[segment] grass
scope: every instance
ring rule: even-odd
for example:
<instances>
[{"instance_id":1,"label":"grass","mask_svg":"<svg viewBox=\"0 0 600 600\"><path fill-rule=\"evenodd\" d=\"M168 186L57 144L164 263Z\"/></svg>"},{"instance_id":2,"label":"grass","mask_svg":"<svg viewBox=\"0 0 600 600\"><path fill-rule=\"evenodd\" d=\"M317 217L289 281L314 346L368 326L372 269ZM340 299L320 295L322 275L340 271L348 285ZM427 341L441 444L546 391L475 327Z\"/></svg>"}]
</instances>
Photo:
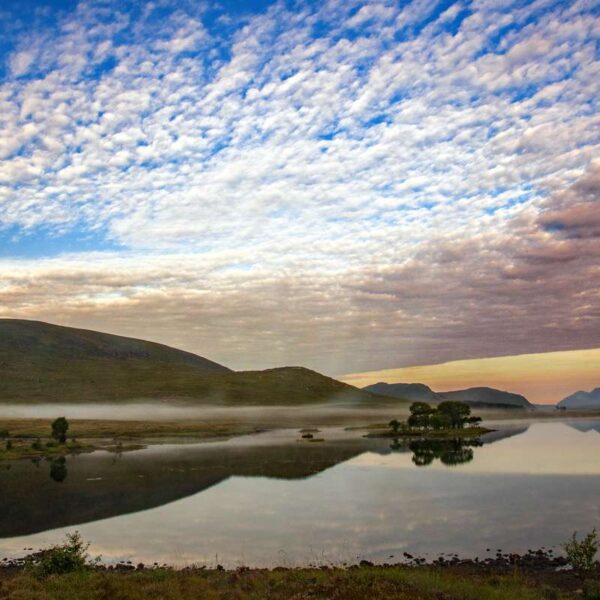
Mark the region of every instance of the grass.
<instances>
[{"instance_id":1,"label":"grass","mask_svg":"<svg viewBox=\"0 0 600 600\"><path fill-rule=\"evenodd\" d=\"M121 452L145 447L140 442L157 438L167 442L168 438L201 440L225 438L259 432L265 429L251 423L215 423L196 421L132 421L77 419L69 420L68 442L64 445L57 444L48 438L52 420L48 419L0 419L0 431L9 433L12 448L7 450L5 441L0 441L0 461L40 457L49 458L84 452L89 452L100 449ZM42 446L36 449L31 445L39 438Z\"/></svg>"},{"instance_id":2,"label":"grass","mask_svg":"<svg viewBox=\"0 0 600 600\"><path fill-rule=\"evenodd\" d=\"M550 598L576 598L575 594L542 587L539 583L516 573L508 575L468 573L450 568L391 566L362 566L348 569L322 568L259 570L241 569L234 571L190 569L181 571L165 569L131 571L127 572L88 570L41 579L23 571L0 570L0 599L15 600L179 600L251 600L306 600L310 599L357 600L371 599L388 600L544 600Z\"/></svg>"},{"instance_id":3,"label":"grass","mask_svg":"<svg viewBox=\"0 0 600 600\"><path fill-rule=\"evenodd\" d=\"M252 433L262 430L258 425L245 422L208 422L196 420L150 421L75 419L69 419L69 426L68 437L83 438L146 438L155 436L209 438L214 437L220 437ZM47 436L50 431L51 419L0 419L0 431L8 431L12 437L34 437Z\"/></svg>"},{"instance_id":4,"label":"grass","mask_svg":"<svg viewBox=\"0 0 600 600\"><path fill-rule=\"evenodd\" d=\"M64 456L71 454L77 454L94 451L99 448L93 444L84 444L77 442L68 442L63 445L47 441L42 441L40 447L32 447L30 440L12 440L12 446L9 450L3 445L0 449L0 461L5 460L31 459L34 458L52 458Z\"/></svg>"},{"instance_id":5,"label":"grass","mask_svg":"<svg viewBox=\"0 0 600 600\"><path fill-rule=\"evenodd\" d=\"M136 359L122 360L96 359L63 360L56 358L50 367L27 363L11 365L3 370L3 377L0 381L0 401L23 403L55 402L59 403L120 402L148 399L189 399L203 404L253 406L291 406L327 402L346 402L369 401L376 396L304 368L287 367L262 371L228 372L207 372L192 365L161 363Z\"/></svg>"},{"instance_id":6,"label":"grass","mask_svg":"<svg viewBox=\"0 0 600 600\"><path fill-rule=\"evenodd\" d=\"M357 402L377 400L377 396L307 369L298 367L287 367L257 371L235 372L201 357L175 349L145 341L35 322L0 319L0 365L2 369L0 380L0 401L29 404L42 402L73 403L121 402L146 399L185 399L204 404L243 406L291 406L327 402Z\"/></svg>"},{"instance_id":7,"label":"grass","mask_svg":"<svg viewBox=\"0 0 600 600\"><path fill-rule=\"evenodd\" d=\"M365 437L372 438L391 438L395 439L404 438L439 439L466 439L479 437L484 434L494 431L484 427L468 427L461 429L454 429L432 430L423 431L419 430L403 430L395 431L388 429L384 431L375 430L365 435Z\"/></svg>"}]
</instances>

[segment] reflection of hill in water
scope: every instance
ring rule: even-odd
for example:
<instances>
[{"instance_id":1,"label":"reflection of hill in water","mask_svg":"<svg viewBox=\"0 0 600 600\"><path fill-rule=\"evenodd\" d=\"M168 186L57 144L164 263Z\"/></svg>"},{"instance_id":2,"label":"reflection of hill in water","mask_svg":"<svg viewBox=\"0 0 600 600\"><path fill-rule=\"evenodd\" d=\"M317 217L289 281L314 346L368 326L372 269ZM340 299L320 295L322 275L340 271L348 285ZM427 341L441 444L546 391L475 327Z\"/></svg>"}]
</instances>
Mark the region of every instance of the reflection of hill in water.
<instances>
[{"instance_id":1,"label":"reflection of hill in water","mask_svg":"<svg viewBox=\"0 0 600 600\"><path fill-rule=\"evenodd\" d=\"M500 429L486 434L480 438L483 444L486 444L516 436L525 433L529 428L529 423L524 425L512 425L504 426Z\"/></svg>"},{"instance_id":2,"label":"reflection of hill in water","mask_svg":"<svg viewBox=\"0 0 600 600\"><path fill-rule=\"evenodd\" d=\"M149 450L117 456L99 453L69 457L66 465L67 471L61 482L56 481L57 465L43 460L36 465L26 460L0 466L0 537L25 535L59 527L64 527L155 507L200 492L232 476L259 476L291 479L308 477L368 450L367 440L359 439L342 442L328 443L293 443L265 446L254 446L215 444Z\"/></svg>"},{"instance_id":3,"label":"reflection of hill in water","mask_svg":"<svg viewBox=\"0 0 600 600\"><path fill-rule=\"evenodd\" d=\"M566 424L575 429L581 432L585 433L594 431L600 433L600 421L579 421L577 422L566 422Z\"/></svg>"},{"instance_id":4,"label":"reflection of hill in water","mask_svg":"<svg viewBox=\"0 0 600 600\"><path fill-rule=\"evenodd\" d=\"M0 465L0 538L33 534L50 529L66 527L157 507L203 491L233 476L239 476L299 479L311 476L368 451L390 453L389 440L358 438L318 443L277 442L270 445L254 445L218 443L164 448L157 447L120 456L99 453L69 457L65 465L44 461L37 463L21 461ZM508 430L507 435L517 435Z\"/></svg>"}]
</instances>

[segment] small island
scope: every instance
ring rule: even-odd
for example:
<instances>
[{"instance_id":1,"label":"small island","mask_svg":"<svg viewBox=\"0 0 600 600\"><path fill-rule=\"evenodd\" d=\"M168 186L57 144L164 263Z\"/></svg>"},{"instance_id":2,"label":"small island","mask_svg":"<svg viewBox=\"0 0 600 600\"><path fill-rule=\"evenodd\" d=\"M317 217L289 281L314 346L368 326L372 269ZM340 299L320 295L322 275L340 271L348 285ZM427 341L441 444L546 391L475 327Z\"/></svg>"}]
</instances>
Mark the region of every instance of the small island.
<instances>
[{"instance_id":1,"label":"small island","mask_svg":"<svg viewBox=\"0 0 600 600\"><path fill-rule=\"evenodd\" d=\"M397 439L402 437L409 438L438 439L476 438L493 430L481 426L481 417L471 415L471 409L468 404L458 401L444 401L434 407L424 402L414 402L410 407L410 415L405 422L401 422L396 419L391 420L388 425L367 434L364 437L373 438L392 438Z\"/></svg>"}]
</instances>

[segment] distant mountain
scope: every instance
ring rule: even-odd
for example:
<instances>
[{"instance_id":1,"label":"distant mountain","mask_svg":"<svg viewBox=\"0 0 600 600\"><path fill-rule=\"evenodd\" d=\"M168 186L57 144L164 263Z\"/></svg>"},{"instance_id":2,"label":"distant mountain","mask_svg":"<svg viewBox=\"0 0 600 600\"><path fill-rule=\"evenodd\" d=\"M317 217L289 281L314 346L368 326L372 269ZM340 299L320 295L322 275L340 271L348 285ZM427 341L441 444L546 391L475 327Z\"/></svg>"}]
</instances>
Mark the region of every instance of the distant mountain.
<instances>
[{"instance_id":1,"label":"distant mountain","mask_svg":"<svg viewBox=\"0 0 600 600\"><path fill-rule=\"evenodd\" d=\"M439 394L442 400L451 400L464 402L472 406L483 407L520 408L533 408L533 406L525 397L521 395L487 387L475 387L467 389L445 392Z\"/></svg>"},{"instance_id":2,"label":"distant mountain","mask_svg":"<svg viewBox=\"0 0 600 600\"><path fill-rule=\"evenodd\" d=\"M67 403L74 402L116 402L146 399L188 399L200 404L241 405L294 405L327 402L368 402L376 398L369 393L301 367L286 367L261 371L234 372L224 366L197 355L152 342L33 321L0 319L0 402L36 403L41 402Z\"/></svg>"},{"instance_id":3,"label":"distant mountain","mask_svg":"<svg viewBox=\"0 0 600 600\"><path fill-rule=\"evenodd\" d=\"M557 405L558 408L573 409L600 409L600 387L589 392L583 391L579 391L561 400Z\"/></svg>"},{"instance_id":4,"label":"distant mountain","mask_svg":"<svg viewBox=\"0 0 600 600\"><path fill-rule=\"evenodd\" d=\"M362 388L373 393L411 401L421 401L435 403L447 400L461 401L475 407L522 408L534 408L524 396L487 387L478 387L446 392L435 392L426 385L418 383L409 384L405 383L395 383L391 384L381 382Z\"/></svg>"},{"instance_id":5,"label":"distant mountain","mask_svg":"<svg viewBox=\"0 0 600 600\"><path fill-rule=\"evenodd\" d=\"M407 400L413 402L417 401L432 402L440 401L440 396L432 390L427 385L419 383L391 383L379 382L368 386L363 389L376 394Z\"/></svg>"}]
</instances>

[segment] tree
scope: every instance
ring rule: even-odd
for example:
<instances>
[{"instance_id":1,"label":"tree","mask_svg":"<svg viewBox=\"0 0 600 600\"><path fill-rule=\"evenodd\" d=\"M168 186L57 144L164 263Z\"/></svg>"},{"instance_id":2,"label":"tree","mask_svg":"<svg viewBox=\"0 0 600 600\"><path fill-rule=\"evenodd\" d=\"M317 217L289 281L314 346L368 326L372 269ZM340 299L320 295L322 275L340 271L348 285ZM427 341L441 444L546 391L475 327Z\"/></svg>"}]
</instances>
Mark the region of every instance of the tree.
<instances>
[{"instance_id":1,"label":"tree","mask_svg":"<svg viewBox=\"0 0 600 600\"><path fill-rule=\"evenodd\" d=\"M474 426L479 424L482 420L482 418L478 416L469 416L466 422Z\"/></svg>"},{"instance_id":2,"label":"tree","mask_svg":"<svg viewBox=\"0 0 600 600\"><path fill-rule=\"evenodd\" d=\"M396 419L394 419L390 421L388 425L394 432L398 432L398 431L400 427L400 422Z\"/></svg>"},{"instance_id":3,"label":"tree","mask_svg":"<svg viewBox=\"0 0 600 600\"><path fill-rule=\"evenodd\" d=\"M428 429L430 426L430 417L435 411L430 405L424 402L413 402L409 409L411 414L407 420L408 424L411 428L419 428Z\"/></svg>"},{"instance_id":4,"label":"tree","mask_svg":"<svg viewBox=\"0 0 600 600\"><path fill-rule=\"evenodd\" d=\"M457 401L444 401L439 404L437 409L439 413L445 415L450 420L450 424L453 429L458 429L462 428L470 415L471 410L469 406L465 403Z\"/></svg>"},{"instance_id":5,"label":"tree","mask_svg":"<svg viewBox=\"0 0 600 600\"><path fill-rule=\"evenodd\" d=\"M427 403L418 401L411 404L409 410L412 415L426 415L430 414L435 410Z\"/></svg>"},{"instance_id":6,"label":"tree","mask_svg":"<svg viewBox=\"0 0 600 600\"><path fill-rule=\"evenodd\" d=\"M65 417L59 417L53 421L51 426L52 430L52 437L57 440L61 444L66 444L66 435L69 428L69 423Z\"/></svg>"},{"instance_id":7,"label":"tree","mask_svg":"<svg viewBox=\"0 0 600 600\"><path fill-rule=\"evenodd\" d=\"M419 413L417 414L411 414L407 421L410 428L428 429L430 425L430 414L425 414Z\"/></svg>"},{"instance_id":8,"label":"tree","mask_svg":"<svg viewBox=\"0 0 600 600\"><path fill-rule=\"evenodd\" d=\"M434 430L438 430L447 429L451 427L451 422L447 415L437 411L431 415L429 419L429 423Z\"/></svg>"}]
</instances>

